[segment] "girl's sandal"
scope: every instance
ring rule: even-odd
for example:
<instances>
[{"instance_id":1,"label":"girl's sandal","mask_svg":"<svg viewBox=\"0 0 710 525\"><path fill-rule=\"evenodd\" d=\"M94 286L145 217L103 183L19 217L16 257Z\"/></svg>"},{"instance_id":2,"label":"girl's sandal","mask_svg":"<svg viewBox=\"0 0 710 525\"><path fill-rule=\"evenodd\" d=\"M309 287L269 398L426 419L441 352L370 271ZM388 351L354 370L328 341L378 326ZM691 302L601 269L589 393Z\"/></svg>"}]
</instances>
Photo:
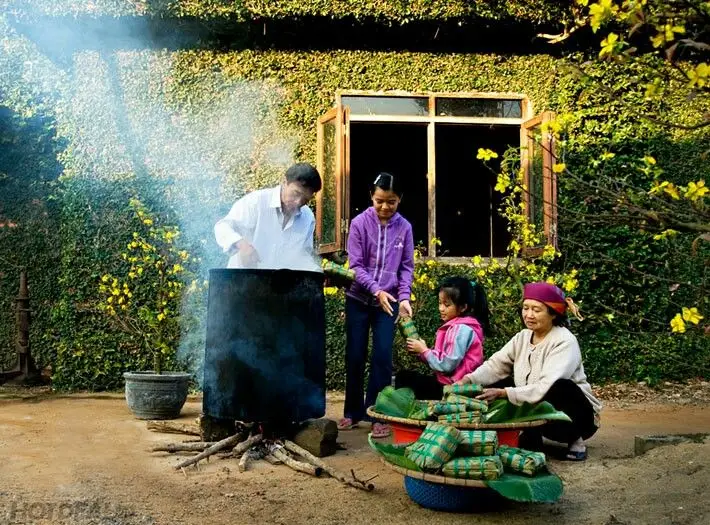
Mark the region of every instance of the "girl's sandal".
<instances>
[{"instance_id":1,"label":"girl's sandal","mask_svg":"<svg viewBox=\"0 0 710 525\"><path fill-rule=\"evenodd\" d=\"M338 430L342 430L344 431L348 430L351 430L358 427L358 423L353 421L351 418L343 418L338 422L337 426Z\"/></svg>"},{"instance_id":2,"label":"girl's sandal","mask_svg":"<svg viewBox=\"0 0 710 525\"><path fill-rule=\"evenodd\" d=\"M371 434L373 438L385 438L391 436L391 426L381 423L373 423Z\"/></svg>"}]
</instances>

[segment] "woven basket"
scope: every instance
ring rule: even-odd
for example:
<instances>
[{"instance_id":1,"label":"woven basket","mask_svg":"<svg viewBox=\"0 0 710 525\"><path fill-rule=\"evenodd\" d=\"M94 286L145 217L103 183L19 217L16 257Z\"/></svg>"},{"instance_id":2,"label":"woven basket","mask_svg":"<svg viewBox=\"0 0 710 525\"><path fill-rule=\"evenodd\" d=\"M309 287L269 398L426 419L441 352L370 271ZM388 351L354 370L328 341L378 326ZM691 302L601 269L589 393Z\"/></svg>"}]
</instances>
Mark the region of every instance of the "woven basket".
<instances>
[{"instance_id":1,"label":"woven basket","mask_svg":"<svg viewBox=\"0 0 710 525\"><path fill-rule=\"evenodd\" d=\"M460 429L487 430L524 429L544 425L548 421L543 419L533 421L512 423L495 423L491 424L481 423L464 423L453 425ZM425 427L432 421L397 417L384 415L376 412L372 406L367 409L367 415L378 420L391 422L418 427Z\"/></svg>"}]
</instances>

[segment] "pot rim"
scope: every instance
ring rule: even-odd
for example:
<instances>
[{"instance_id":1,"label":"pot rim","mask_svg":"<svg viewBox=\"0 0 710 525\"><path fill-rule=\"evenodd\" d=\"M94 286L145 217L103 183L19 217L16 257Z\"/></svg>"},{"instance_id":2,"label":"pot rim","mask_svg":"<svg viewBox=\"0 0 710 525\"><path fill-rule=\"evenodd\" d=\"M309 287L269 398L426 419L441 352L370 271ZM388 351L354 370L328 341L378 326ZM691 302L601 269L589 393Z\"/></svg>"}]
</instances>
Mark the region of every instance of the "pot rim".
<instances>
[{"instance_id":1,"label":"pot rim","mask_svg":"<svg viewBox=\"0 0 710 525\"><path fill-rule=\"evenodd\" d=\"M162 372L159 374L153 371L134 371L132 372L124 372L123 375L124 379L136 380L141 381L139 380L162 381L167 382L175 380L187 380L191 378L192 374L184 372L174 371L170 371Z\"/></svg>"}]
</instances>

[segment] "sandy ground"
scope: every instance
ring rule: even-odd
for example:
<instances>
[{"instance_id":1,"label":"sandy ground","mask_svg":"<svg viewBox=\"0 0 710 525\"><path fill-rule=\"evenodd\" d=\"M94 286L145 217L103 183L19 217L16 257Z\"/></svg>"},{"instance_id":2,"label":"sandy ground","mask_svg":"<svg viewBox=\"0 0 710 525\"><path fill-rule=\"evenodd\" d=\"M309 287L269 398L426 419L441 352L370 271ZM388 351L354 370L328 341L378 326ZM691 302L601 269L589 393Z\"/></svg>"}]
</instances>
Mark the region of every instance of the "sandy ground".
<instances>
[{"instance_id":1,"label":"sandy ground","mask_svg":"<svg viewBox=\"0 0 710 525\"><path fill-rule=\"evenodd\" d=\"M89 396L75 395L15 399L0 396L0 524L30 523L119 524L338 524L392 523L421 524L545 524L710 524L710 443L686 444L658 448L636 458L632 457L634 435L710 432L710 410L705 403L681 405L664 402L642 402L629 406L612 405L604 411L602 428L590 442L590 459L583 464L552 461L552 468L564 479L565 493L559 503L532 505L516 504L478 515L441 513L420 508L408 498L402 486L402 477L383 466L366 444L366 428L341 433L339 439L349 447L327 461L362 478L377 475L375 492L367 493L349 488L330 478L317 479L259 461L246 473L238 473L236 460L215 459L186 475L171 468L181 459L175 455L147 452L156 442L179 441L188 437L153 433L145 429L145 422L133 419L120 395ZM200 413L201 403L193 398L184 408L181 418L190 422ZM342 410L341 397L331 394L327 414L336 419Z\"/></svg>"}]
</instances>

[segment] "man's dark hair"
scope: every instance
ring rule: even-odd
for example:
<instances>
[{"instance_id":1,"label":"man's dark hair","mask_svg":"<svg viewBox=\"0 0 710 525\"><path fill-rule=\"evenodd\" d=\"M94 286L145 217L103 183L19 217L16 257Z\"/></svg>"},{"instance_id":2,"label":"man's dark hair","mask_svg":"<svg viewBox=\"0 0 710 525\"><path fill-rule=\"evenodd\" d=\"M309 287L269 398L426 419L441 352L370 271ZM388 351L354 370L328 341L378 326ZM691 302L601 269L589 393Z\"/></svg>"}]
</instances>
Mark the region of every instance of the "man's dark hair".
<instances>
[{"instance_id":1,"label":"man's dark hair","mask_svg":"<svg viewBox=\"0 0 710 525\"><path fill-rule=\"evenodd\" d=\"M296 163L287 170L285 175L287 182L296 182L311 190L315 193L321 190L322 186L321 178L316 168L308 163Z\"/></svg>"}]
</instances>

